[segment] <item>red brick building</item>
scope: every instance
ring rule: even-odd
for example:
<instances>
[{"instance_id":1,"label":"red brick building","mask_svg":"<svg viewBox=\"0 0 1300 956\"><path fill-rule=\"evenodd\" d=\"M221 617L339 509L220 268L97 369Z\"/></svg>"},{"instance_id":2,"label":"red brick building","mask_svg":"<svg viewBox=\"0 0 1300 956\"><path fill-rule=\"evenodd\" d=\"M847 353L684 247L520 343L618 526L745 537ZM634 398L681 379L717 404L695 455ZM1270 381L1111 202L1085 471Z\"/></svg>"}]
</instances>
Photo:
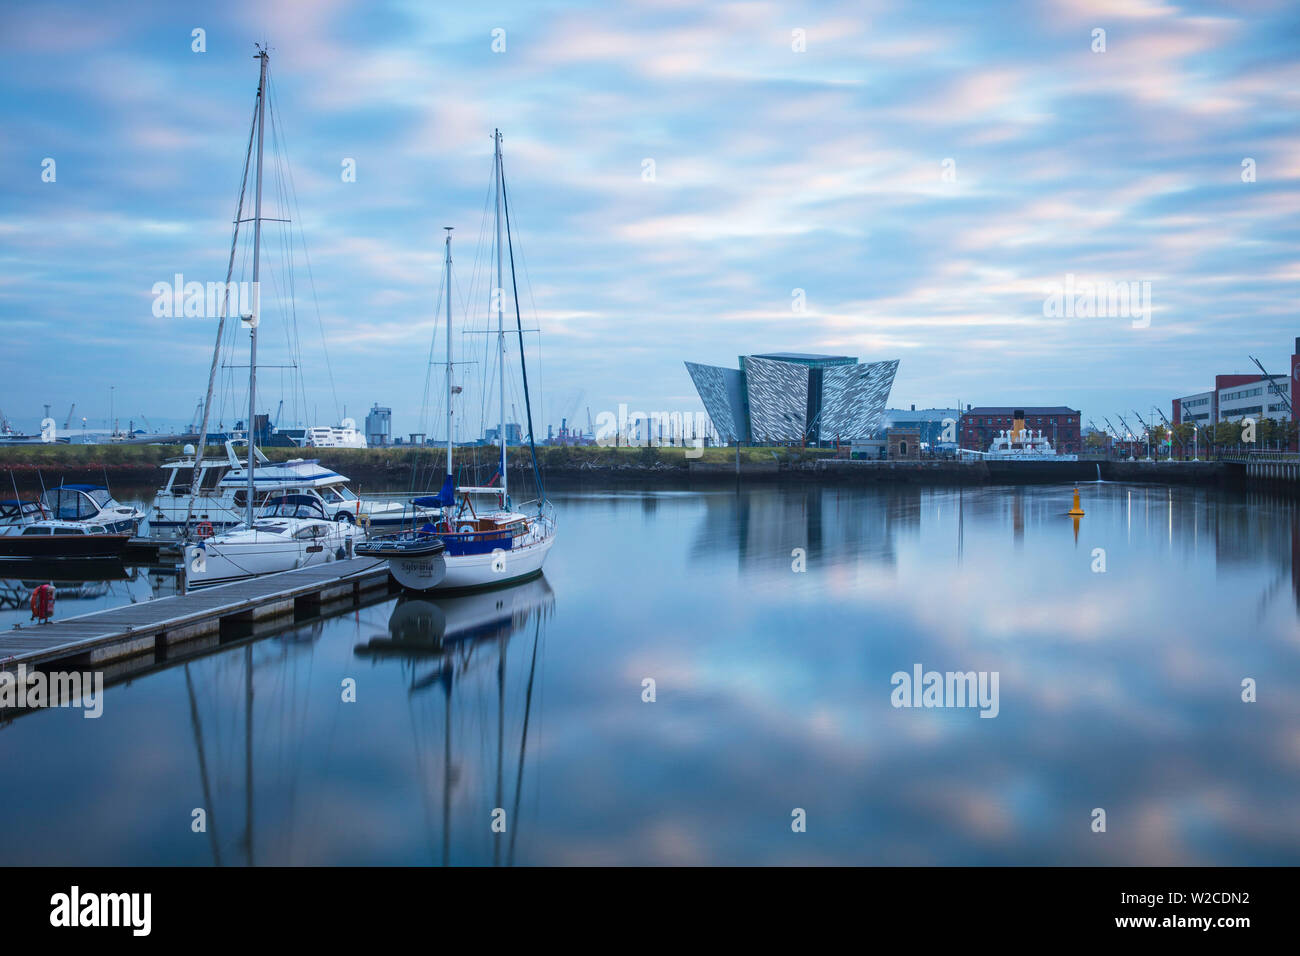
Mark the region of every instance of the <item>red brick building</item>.
<instances>
[{"instance_id":1,"label":"red brick building","mask_svg":"<svg viewBox=\"0 0 1300 956\"><path fill-rule=\"evenodd\" d=\"M1078 454L1082 451L1081 436L1081 411L1062 406L1046 407L1007 407L969 407L959 421L959 444L962 449L986 452L999 432L1012 428L1016 418L1024 418L1026 428L1035 432L1041 431L1059 454Z\"/></svg>"}]
</instances>

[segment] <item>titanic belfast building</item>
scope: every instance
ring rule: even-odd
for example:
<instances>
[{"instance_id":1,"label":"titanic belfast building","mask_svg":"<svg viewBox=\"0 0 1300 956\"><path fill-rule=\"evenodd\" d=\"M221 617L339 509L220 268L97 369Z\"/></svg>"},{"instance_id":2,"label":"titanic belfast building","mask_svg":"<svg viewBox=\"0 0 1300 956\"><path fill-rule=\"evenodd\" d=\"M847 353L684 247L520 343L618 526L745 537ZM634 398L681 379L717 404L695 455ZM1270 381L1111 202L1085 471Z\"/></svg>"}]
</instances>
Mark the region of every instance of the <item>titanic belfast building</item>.
<instances>
[{"instance_id":1,"label":"titanic belfast building","mask_svg":"<svg viewBox=\"0 0 1300 956\"><path fill-rule=\"evenodd\" d=\"M854 357L790 353L740 356L738 369L692 363L684 363L719 436L726 443L780 444L844 441L874 437L883 427L884 411L898 364L897 360L861 363Z\"/></svg>"}]
</instances>

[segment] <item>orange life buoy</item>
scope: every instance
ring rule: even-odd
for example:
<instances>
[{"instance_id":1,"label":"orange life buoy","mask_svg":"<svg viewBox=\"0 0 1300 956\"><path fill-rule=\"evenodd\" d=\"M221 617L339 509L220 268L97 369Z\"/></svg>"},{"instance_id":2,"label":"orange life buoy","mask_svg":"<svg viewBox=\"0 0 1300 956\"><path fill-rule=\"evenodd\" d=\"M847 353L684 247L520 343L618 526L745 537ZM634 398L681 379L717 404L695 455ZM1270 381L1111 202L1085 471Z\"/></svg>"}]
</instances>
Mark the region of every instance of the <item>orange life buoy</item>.
<instances>
[{"instance_id":1,"label":"orange life buoy","mask_svg":"<svg viewBox=\"0 0 1300 956\"><path fill-rule=\"evenodd\" d=\"M49 584L42 584L32 591L30 601L32 619L45 621L52 617L55 599L55 588Z\"/></svg>"},{"instance_id":2,"label":"orange life buoy","mask_svg":"<svg viewBox=\"0 0 1300 956\"><path fill-rule=\"evenodd\" d=\"M200 539L206 539L214 534L214 528L210 521L203 521L196 527L196 537Z\"/></svg>"}]
</instances>

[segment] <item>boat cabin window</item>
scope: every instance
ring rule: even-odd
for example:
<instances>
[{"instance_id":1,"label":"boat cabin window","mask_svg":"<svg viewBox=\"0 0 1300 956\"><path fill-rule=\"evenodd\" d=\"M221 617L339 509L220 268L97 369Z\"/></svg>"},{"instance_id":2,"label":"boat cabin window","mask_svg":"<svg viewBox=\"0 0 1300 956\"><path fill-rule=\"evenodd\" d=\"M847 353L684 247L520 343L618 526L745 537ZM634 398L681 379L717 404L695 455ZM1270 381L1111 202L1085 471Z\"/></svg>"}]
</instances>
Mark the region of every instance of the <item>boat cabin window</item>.
<instances>
[{"instance_id":1,"label":"boat cabin window","mask_svg":"<svg viewBox=\"0 0 1300 956\"><path fill-rule=\"evenodd\" d=\"M106 534L107 532L105 527L98 525L86 527L85 533L92 534Z\"/></svg>"},{"instance_id":2,"label":"boat cabin window","mask_svg":"<svg viewBox=\"0 0 1300 956\"><path fill-rule=\"evenodd\" d=\"M227 472L227 468L220 466L210 466L202 469L199 489L200 493L210 493L216 490L221 480Z\"/></svg>"},{"instance_id":3,"label":"boat cabin window","mask_svg":"<svg viewBox=\"0 0 1300 956\"><path fill-rule=\"evenodd\" d=\"M261 517L266 518L316 518L323 519L325 516L318 500L303 496L289 496L269 501L263 511Z\"/></svg>"},{"instance_id":4,"label":"boat cabin window","mask_svg":"<svg viewBox=\"0 0 1300 956\"><path fill-rule=\"evenodd\" d=\"M22 535L49 535L52 533L50 528L45 526L30 526L23 529Z\"/></svg>"},{"instance_id":5,"label":"boat cabin window","mask_svg":"<svg viewBox=\"0 0 1300 956\"><path fill-rule=\"evenodd\" d=\"M327 503L336 503L347 502L356 500L356 495L345 487L327 487L318 489L322 497Z\"/></svg>"},{"instance_id":6,"label":"boat cabin window","mask_svg":"<svg viewBox=\"0 0 1300 956\"><path fill-rule=\"evenodd\" d=\"M62 487L48 490L43 496L47 511L56 519L73 521L86 519L95 516L101 509L89 493L73 488ZM104 489L94 489L103 495L104 499L111 501Z\"/></svg>"}]
</instances>

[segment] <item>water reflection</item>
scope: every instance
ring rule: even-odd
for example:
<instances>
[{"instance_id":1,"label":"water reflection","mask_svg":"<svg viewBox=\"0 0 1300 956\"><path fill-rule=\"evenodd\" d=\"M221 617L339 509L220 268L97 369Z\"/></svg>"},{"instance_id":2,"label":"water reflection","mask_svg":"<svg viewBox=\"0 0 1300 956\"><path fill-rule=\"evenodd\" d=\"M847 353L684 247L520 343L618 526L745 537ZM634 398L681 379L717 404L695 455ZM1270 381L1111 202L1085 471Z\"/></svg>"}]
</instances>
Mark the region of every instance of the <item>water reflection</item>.
<instances>
[{"instance_id":1,"label":"water reflection","mask_svg":"<svg viewBox=\"0 0 1300 956\"><path fill-rule=\"evenodd\" d=\"M29 621L29 597L35 588L43 584L52 584L55 589L55 616L59 619L153 599L178 593L178 577L175 567L126 566L118 559L107 560L45 561L0 561L0 628Z\"/></svg>"},{"instance_id":2,"label":"water reflection","mask_svg":"<svg viewBox=\"0 0 1300 956\"><path fill-rule=\"evenodd\" d=\"M491 671L495 676L496 704L494 815L507 810L505 787L507 750L505 709L508 646L516 634L530 634L526 681L523 688L523 714L517 743L511 738L514 781L508 812L499 820L506 828L505 864L513 865L520 822L520 807L542 625L554 608L555 597L546 579L541 577L509 588L435 599L406 595L398 600L389 619L387 636L375 636L353 648L359 658L397 662L404 675L409 696L438 693L444 705L439 719L425 712L411 725L420 780L430 794L436 791L441 796L440 861L445 867L451 861L452 791L464 774L453 758L454 704L462 687L480 672ZM429 733L440 722L442 731L441 764L436 768ZM502 863L502 839L492 843L492 864ZM480 812L468 826L481 827L482 807Z\"/></svg>"},{"instance_id":3,"label":"water reflection","mask_svg":"<svg viewBox=\"0 0 1300 956\"><path fill-rule=\"evenodd\" d=\"M1300 852L1300 506L1283 498L1188 488L1092 483L1079 486L1085 517L1071 519L1072 485L1010 488L760 488L557 494L567 529L542 578L508 590L455 597L392 597L263 634L228 635L110 685L100 721L68 711L28 712L0 727L0 762L24 768L0 789L0 818L22 821L25 838L0 844L0 863L291 864L841 863L1296 864ZM984 720L972 711L892 708L890 675L920 663L926 668L1000 673L1000 716ZM1090 810L1107 807L1111 833L1092 834ZM1258 703L1241 702L1241 678L1259 680ZM790 832L791 808L808 810L808 832ZM190 830L192 809L207 809L208 830ZM657 701L642 700L644 679L657 681ZM490 830L495 809L505 811L506 833Z\"/></svg>"}]
</instances>

